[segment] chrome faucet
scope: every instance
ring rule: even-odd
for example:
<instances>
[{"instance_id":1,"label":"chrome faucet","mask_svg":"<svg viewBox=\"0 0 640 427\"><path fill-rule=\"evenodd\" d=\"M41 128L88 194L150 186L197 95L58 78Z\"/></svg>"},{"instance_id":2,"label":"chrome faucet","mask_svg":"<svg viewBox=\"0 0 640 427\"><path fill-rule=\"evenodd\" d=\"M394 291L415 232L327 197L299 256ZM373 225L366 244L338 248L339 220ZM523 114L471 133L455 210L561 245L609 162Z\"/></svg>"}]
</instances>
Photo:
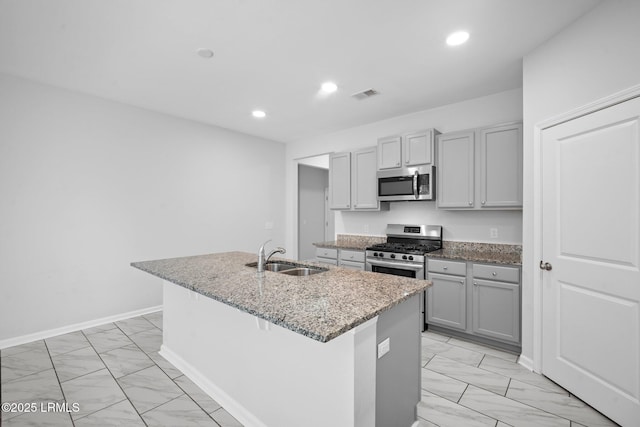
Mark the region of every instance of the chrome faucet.
<instances>
[{"instance_id":1,"label":"chrome faucet","mask_svg":"<svg viewBox=\"0 0 640 427\"><path fill-rule=\"evenodd\" d=\"M265 271L265 267L269 260L275 253L279 253L283 254L287 252L283 247L278 247L273 250L267 255L265 257L265 245L272 240L268 239L259 249L258 254L258 261L257 270L259 274Z\"/></svg>"}]
</instances>

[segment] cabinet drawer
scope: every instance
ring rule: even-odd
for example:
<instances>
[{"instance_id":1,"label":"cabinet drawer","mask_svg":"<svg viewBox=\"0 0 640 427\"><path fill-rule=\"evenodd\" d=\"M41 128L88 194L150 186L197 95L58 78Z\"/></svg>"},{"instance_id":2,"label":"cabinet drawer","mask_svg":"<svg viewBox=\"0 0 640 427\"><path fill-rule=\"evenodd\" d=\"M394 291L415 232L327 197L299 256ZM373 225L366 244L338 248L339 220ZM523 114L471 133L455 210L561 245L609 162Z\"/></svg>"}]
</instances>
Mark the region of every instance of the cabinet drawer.
<instances>
[{"instance_id":1,"label":"cabinet drawer","mask_svg":"<svg viewBox=\"0 0 640 427\"><path fill-rule=\"evenodd\" d=\"M514 283L519 283L519 269L515 267L510 267L490 265L480 264L473 264L473 277Z\"/></svg>"},{"instance_id":2,"label":"cabinet drawer","mask_svg":"<svg viewBox=\"0 0 640 427\"><path fill-rule=\"evenodd\" d=\"M464 262L446 261L444 260L428 259L427 264L429 272L432 272L448 274L466 276L466 263Z\"/></svg>"},{"instance_id":3,"label":"cabinet drawer","mask_svg":"<svg viewBox=\"0 0 640 427\"><path fill-rule=\"evenodd\" d=\"M365 267L364 263L360 262L345 261L341 259L339 265L344 268L346 268L365 271Z\"/></svg>"},{"instance_id":4,"label":"cabinet drawer","mask_svg":"<svg viewBox=\"0 0 640 427\"><path fill-rule=\"evenodd\" d=\"M316 255L317 257L328 258L337 259L337 249L325 248L317 248L316 251Z\"/></svg>"},{"instance_id":5,"label":"cabinet drawer","mask_svg":"<svg viewBox=\"0 0 640 427\"><path fill-rule=\"evenodd\" d=\"M341 250L340 253L340 260L343 261L348 261L359 262L364 263L365 255L363 251L351 250Z\"/></svg>"}]
</instances>

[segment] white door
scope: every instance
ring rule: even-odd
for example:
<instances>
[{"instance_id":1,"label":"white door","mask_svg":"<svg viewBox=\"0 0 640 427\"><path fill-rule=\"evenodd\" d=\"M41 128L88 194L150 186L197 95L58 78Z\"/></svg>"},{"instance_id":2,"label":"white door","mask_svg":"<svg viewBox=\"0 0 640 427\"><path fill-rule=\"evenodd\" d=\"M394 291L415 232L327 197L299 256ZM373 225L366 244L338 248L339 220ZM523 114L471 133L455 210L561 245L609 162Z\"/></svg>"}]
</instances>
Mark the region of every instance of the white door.
<instances>
[{"instance_id":1,"label":"white door","mask_svg":"<svg viewBox=\"0 0 640 427\"><path fill-rule=\"evenodd\" d=\"M640 98L636 98L546 129L542 132L542 242L543 260L552 269L543 271L542 292L543 312L542 371L547 376L615 421L625 426L637 426L640 421L640 134Z\"/></svg>"}]
</instances>

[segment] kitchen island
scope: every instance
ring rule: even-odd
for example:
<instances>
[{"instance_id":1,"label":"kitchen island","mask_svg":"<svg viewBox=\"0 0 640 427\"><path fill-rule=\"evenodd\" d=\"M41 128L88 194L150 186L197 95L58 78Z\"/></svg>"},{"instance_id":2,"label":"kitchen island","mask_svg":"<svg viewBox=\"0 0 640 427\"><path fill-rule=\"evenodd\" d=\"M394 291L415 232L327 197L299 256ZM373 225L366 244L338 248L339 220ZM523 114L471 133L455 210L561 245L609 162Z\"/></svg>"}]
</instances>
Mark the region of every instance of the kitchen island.
<instances>
[{"instance_id":1,"label":"kitchen island","mask_svg":"<svg viewBox=\"0 0 640 427\"><path fill-rule=\"evenodd\" d=\"M419 297L430 282L333 267L322 273L301 277L268 271L258 275L256 268L246 265L256 261L257 255L240 252L229 252L216 254L132 263L135 267L164 279L164 324L162 354L246 426L383 426L387 425L410 426L416 421L416 405L420 398L420 334ZM384 355L385 343L389 343L389 351Z\"/></svg>"}]
</instances>

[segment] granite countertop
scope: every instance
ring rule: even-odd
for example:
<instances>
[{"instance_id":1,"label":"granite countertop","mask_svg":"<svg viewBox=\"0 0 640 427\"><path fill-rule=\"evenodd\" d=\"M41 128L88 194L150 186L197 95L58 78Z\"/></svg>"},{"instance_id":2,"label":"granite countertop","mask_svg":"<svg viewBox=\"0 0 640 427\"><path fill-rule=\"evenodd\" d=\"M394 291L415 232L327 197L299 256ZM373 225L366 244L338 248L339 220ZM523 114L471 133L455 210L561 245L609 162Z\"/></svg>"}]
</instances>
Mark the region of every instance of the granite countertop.
<instances>
[{"instance_id":1,"label":"granite countertop","mask_svg":"<svg viewBox=\"0 0 640 427\"><path fill-rule=\"evenodd\" d=\"M234 307L285 328L322 342L326 342L348 331L426 289L431 283L425 280L418 280L384 274L352 270L338 267L321 265L329 271L308 276L298 277L267 271L260 277L254 267L248 267L244 264L257 261L257 255L243 252L228 252L214 254L130 263L134 267L178 285ZM299 264L321 266L314 263L305 262Z\"/></svg>"},{"instance_id":2,"label":"granite countertop","mask_svg":"<svg viewBox=\"0 0 640 427\"><path fill-rule=\"evenodd\" d=\"M380 243L386 242L386 236L356 235L351 235L337 234L337 241L329 241L312 243L317 247L336 249L357 250L363 251L369 246Z\"/></svg>"},{"instance_id":3,"label":"granite countertop","mask_svg":"<svg viewBox=\"0 0 640 427\"><path fill-rule=\"evenodd\" d=\"M521 245L491 244L467 242L443 242L443 249L431 252L425 255L430 258L438 258L476 262L481 262L520 266L522 262L521 255Z\"/></svg>"}]
</instances>

